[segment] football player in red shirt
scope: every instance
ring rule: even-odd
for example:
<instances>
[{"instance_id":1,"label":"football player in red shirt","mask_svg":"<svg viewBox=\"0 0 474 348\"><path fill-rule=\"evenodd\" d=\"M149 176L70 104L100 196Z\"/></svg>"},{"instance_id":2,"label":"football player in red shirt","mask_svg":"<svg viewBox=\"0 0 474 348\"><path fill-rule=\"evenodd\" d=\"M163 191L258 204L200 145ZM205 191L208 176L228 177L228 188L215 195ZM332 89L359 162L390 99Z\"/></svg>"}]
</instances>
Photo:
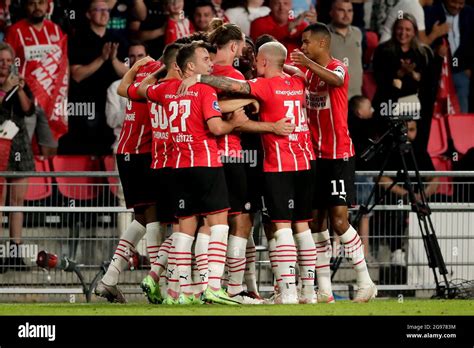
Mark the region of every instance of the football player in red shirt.
<instances>
[{"instance_id":1,"label":"football player in red shirt","mask_svg":"<svg viewBox=\"0 0 474 348\"><path fill-rule=\"evenodd\" d=\"M333 302L329 265L332 252L327 221L329 217L333 229L344 245L346 256L350 257L356 272L358 289L354 301L359 302L366 302L375 297L377 290L369 275L360 238L358 234L348 221L348 205L352 204L355 194L354 182L355 168L354 147L348 131L348 89L349 77L346 65L331 56L330 51L331 38L329 30L324 24L317 23L309 26L304 30L302 40L302 51L296 50L290 54L294 63L308 68L307 77L309 83L306 103L314 149L317 157L315 174L313 236L318 248L317 275L319 288L318 302Z\"/></svg>"},{"instance_id":2,"label":"football player in red shirt","mask_svg":"<svg viewBox=\"0 0 474 348\"><path fill-rule=\"evenodd\" d=\"M290 76L282 72L287 55L287 49L279 42L269 42L260 47L257 57L257 74L263 77L248 81L241 81L224 77L200 75L183 82L182 92L195 81L201 82L226 91L254 95L261 104L260 119L265 122L275 122L285 117L290 118L296 129L287 137L269 133L262 134L264 153L265 200L271 220L275 224L276 260L276 274L281 292L281 303L298 303L298 299L295 281L295 268L297 257L300 261L301 278L303 285L301 303L314 303L314 281L316 250L308 223L311 219L311 185L312 175L310 162L314 155L312 148L309 129L304 111L305 93L305 78L297 75ZM293 230L296 236L293 240Z\"/></svg>"},{"instance_id":3,"label":"football player in red shirt","mask_svg":"<svg viewBox=\"0 0 474 348\"><path fill-rule=\"evenodd\" d=\"M181 83L180 79L170 79L154 86L148 81L144 81L140 87L139 92L150 100L161 104L168 118L168 124L175 149L173 156L176 198L178 202L177 216L179 220L179 232L173 234L173 245L179 257L176 262L179 275L179 292L169 291L169 295L180 303L195 303L191 275L191 248L198 223L198 216L206 216L211 230L211 236L209 242L209 279L208 286L202 296L205 301L226 304L239 304L230 298L221 286L221 280L224 270L228 234L227 215L229 208L226 183L215 137L229 133L236 127L248 120L241 108L227 121L223 120L215 90L203 84L199 84L188 90L185 95L178 95L177 91ZM184 46L179 50L176 61L184 77L199 74L209 74L212 69L212 63L204 42L194 42Z\"/></svg>"},{"instance_id":4,"label":"football player in red shirt","mask_svg":"<svg viewBox=\"0 0 474 348\"><path fill-rule=\"evenodd\" d=\"M229 212L229 219L230 231L227 260L228 274L228 282L227 287L229 296L238 299L241 303L252 304L262 303L257 293L253 294L244 291L242 286L245 270L247 240L252 230L252 221L250 217L251 208L247 199L248 195L246 163L251 158L249 153L244 153L242 149L240 132L234 132L218 139L218 145L226 176L227 187L229 191L229 197L231 208ZM243 81L246 79L241 72L233 67L233 63L242 55L242 51L245 44L244 34L238 26L228 23L224 24L222 20L214 19L210 26L215 28L209 35L209 42L218 48L213 61L213 76L224 76ZM255 132L261 131L261 127L268 126L273 127L264 131L271 132L282 135L287 135L293 131L292 127L284 120L279 123L269 123L265 124L251 121L246 122L243 130ZM233 98L232 94L222 91L218 91L219 98ZM289 127L286 134L281 127Z\"/></svg>"},{"instance_id":5,"label":"football player in red shirt","mask_svg":"<svg viewBox=\"0 0 474 348\"><path fill-rule=\"evenodd\" d=\"M148 188L150 194L154 195L153 199L156 201L156 217L164 229L169 224L173 224L173 230L177 230L177 222L175 218L175 204L171 187L172 176L171 169L173 165L171 161L173 147L166 117L160 105L147 101L147 116L143 121L151 130L151 149L152 155L151 166L153 170L154 178L152 186ZM142 281L141 286L150 303L161 303L163 291L160 287L159 282L161 275L165 270L172 241L171 236L159 247L157 242L149 244L147 238L147 249L149 253L157 254L155 260L150 260L152 266L148 276ZM164 70L165 66L159 61L150 61L135 74L133 70L123 78L118 89L119 94L124 95L134 101L143 102L145 99L137 93L140 85L143 80L152 78L156 82L156 76ZM174 61L178 50L182 46L175 44L166 46L162 59L167 68L169 74L175 73L179 77L178 73L170 67L169 60ZM127 133L126 125L124 125L125 133Z\"/></svg>"},{"instance_id":6,"label":"football player in red shirt","mask_svg":"<svg viewBox=\"0 0 474 348\"><path fill-rule=\"evenodd\" d=\"M95 290L96 295L107 298L109 302L126 302L124 297L117 285L119 276L128 266L130 251L134 251L137 244L145 234L155 236L146 241L157 241L157 236L159 232L159 225L157 221L155 204L157 193L152 188L156 187L151 167L151 128L146 101L138 100L132 90L134 80L139 82L151 73L155 71L160 64L148 56L134 63L131 69L124 77L119 86L119 94L129 97L127 104L126 115L118 143L116 159L121 182L123 189L127 208L134 208L135 218L123 234L118 245L111 263L106 273L97 286ZM149 249L151 262L154 260Z\"/></svg>"}]
</instances>

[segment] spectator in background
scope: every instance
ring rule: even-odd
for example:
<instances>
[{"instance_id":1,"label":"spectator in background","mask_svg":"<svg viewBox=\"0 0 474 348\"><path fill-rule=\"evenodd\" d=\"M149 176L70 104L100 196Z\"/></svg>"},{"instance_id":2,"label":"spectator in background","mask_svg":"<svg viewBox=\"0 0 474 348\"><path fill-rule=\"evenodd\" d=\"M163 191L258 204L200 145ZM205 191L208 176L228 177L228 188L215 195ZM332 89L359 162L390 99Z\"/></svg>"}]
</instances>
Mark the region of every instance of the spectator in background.
<instances>
[{"instance_id":1,"label":"spectator in background","mask_svg":"<svg viewBox=\"0 0 474 348\"><path fill-rule=\"evenodd\" d=\"M115 141L112 147L114 153L116 153L116 146L118 142L125 116L126 107L127 103L127 99L117 94L117 89L122 79L118 79L111 84L107 90L107 95L106 108L105 110L107 125L114 130ZM141 42L132 42L128 50L128 66L133 66L134 63L147 55L146 47Z\"/></svg>"},{"instance_id":2,"label":"spectator in background","mask_svg":"<svg viewBox=\"0 0 474 348\"><path fill-rule=\"evenodd\" d=\"M258 18L266 16L270 13L270 8L263 6L264 0L243 0L238 2L234 1L229 1L229 3L232 3L232 7L228 7L225 12L225 15L229 22L238 25L246 36L250 36L250 26L253 21Z\"/></svg>"},{"instance_id":3,"label":"spectator in background","mask_svg":"<svg viewBox=\"0 0 474 348\"><path fill-rule=\"evenodd\" d=\"M6 29L6 28L12 24L11 19L10 11L9 7L10 7L11 0L1 0L0 3L0 41L3 41Z\"/></svg>"},{"instance_id":4,"label":"spectator in background","mask_svg":"<svg viewBox=\"0 0 474 348\"><path fill-rule=\"evenodd\" d=\"M370 27L372 31L379 33L381 29L387 18L387 17L391 10L400 0L373 0ZM413 2L418 0L412 0Z\"/></svg>"},{"instance_id":5,"label":"spectator in background","mask_svg":"<svg viewBox=\"0 0 474 348\"><path fill-rule=\"evenodd\" d=\"M200 31L207 32L210 24L213 18L217 16L216 9L211 1L204 0L197 2L193 11L193 16L192 16L194 27L196 31Z\"/></svg>"},{"instance_id":6,"label":"spectator in background","mask_svg":"<svg viewBox=\"0 0 474 348\"><path fill-rule=\"evenodd\" d=\"M146 0L134 0L133 3L134 3L133 10L132 9L133 18L138 20L141 21L145 20L147 15L147 9Z\"/></svg>"},{"instance_id":7,"label":"spectator in background","mask_svg":"<svg viewBox=\"0 0 474 348\"><path fill-rule=\"evenodd\" d=\"M166 22L167 18L164 12L163 4L163 0L144 0L147 9L146 18L141 21L136 20L132 22L130 28L135 33L134 35L138 40L142 42L147 46L149 55L155 59L158 59L162 54L164 47L164 38Z\"/></svg>"},{"instance_id":8,"label":"spectator in background","mask_svg":"<svg viewBox=\"0 0 474 348\"><path fill-rule=\"evenodd\" d=\"M270 33L280 42L286 47L289 53L301 46L301 36L303 31L308 25L308 23L316 23L317 17L315 9L309 10L304 12L295 19L292 18L291 13L293 6L292 0L270 0L269 6L271 10L270 14L264 17L258 18L251 23L250 36L254 41L262 34Z\"/></svg>"},{"instance_id":9,"label":"spectator in background","mask_svg":"<svg viewBox=\"0 0 474 348\"><path fill-rule=\"evenodd\" d=\"M362 61L362 42L363 38L362 33L359 28L351 25L353 18L353 6L350 0L335 0L332 4L330 15L332 20L328 27L331 33L331 55L345 64L348 68L350 77L349 84L348 98L362 94L362 78L363 74Z\"/></svg>"},{"instance_id":10,"label":"spectator in background","mask_svg":"<svg viewBox=\"0 0 474 348\"><path fill-rule=\"evenodd\" d=\"M224 19L225 15L224 10L222 7L222 0L211 0L212 3L216 11L216 16L221 19Z\"/></svg>"},{"instance_id":11,"label":"spectator in background","mask_svg":"<svg viewBox=\"0 0 474 348\"><path fill-rule=\"evenodd\" d=\"M428 45L438 38L447 34L449 30L449 27L447 23L437 23L434 25L430 35L426 35L425 30L425 14L423 8L424 7L433 5L433 0L400 0L400 2L394 7L390 11L384 24L381 28L380 33L381 37L380 42L388 41L391 37L393 24L400 14L405 12L413 15L416 19L417 25L419 30L418 35L420 41Z\"/></svg>"},{"instance_id":12,"label":"spectator in background","mask_svg":"<svg viewBox=\"0 0 474 348\"><path fill-rule=\"evenodd\" d=\"M115 36L106 29L109 19L109 9L107 3L103 0L93 0L90 4L87 14L89 24L86 28L77 31L76 35L71 39L69 48L70 58L71 83L69 97L69 102L78 105L86 104L93 108L92 113L84 114L69 114L69 132L61 138L61 152L71 154L95 154L99 155L111 153L111 145L113 141L113 133L111 128L107 126L105 116L106 92L111 83L124 75L128 67L117 57L126 55L118 53L122 46L119 42L119 38Z\"/></svg>"},{"instance_id":13,"label":"spectator in background","mask_svg":"<svg viewBox=\"0 0 474 348\"><path fill-rule=\"evenodd\" d=\"M129 36L129 27L130 23L134 20L134 0L106 0L110 11L109 20L107 28L111 33L121 38L121 40L124 44L128 44Z\"/></svg>"},{"instance_id":14,"label":"spectator in background","mask_svg":"<svg viewBox=\"0 0 474 348\"><path fill-rule=\"evenodd\" d=\"M27 18L21 20L9 27L5 40L13 49L18 60L20 74L26 76L31 73L30 66L31 62L41 60L49 53L59 48L58 44L64 35L62 31L58 25L45 18L48 8L48 4L47 0L28 0L24 2ZM36 133L38 143L40 147L42 155L47 156L56 154L58 143L54 137L49 126L47 117L51 115L45 115L43 110L38 109L36 114L27 120L27 127L29 134Z\"/></svg>"},{"instance_id":15,"label":"spectator in background","mask_svg":"<svg viewBox=\"0 0 474 348\"><path fill-rule=\"evenodd\" d=\"M426 9L426 31L428 35L437 30L437 23L447 23L449 26L449 31L446 38L448 43L450 54L453 59L452 70L453 68L453 78L461 109L466 114L469 110L469 100L470 82L472 75L474 64L474 9L470 6L465 5L465 0L444 0L431 7ZM434 51L443 57L447 54L445 46L442 40L439 39L433 42ZM471 108L473 110L474 104Z\"/></svg>"},{"instance_id":16,"label":"spectator in background","mask_svg":"<svg viewBox=\"0 0 474 348\"><path fill-rule=\"evenodd\" d=\"M349 132L354 145L356 157L356 171L373 170L377 169L373 163L366 161L360 157L371 144L370 139L376 138L373 116L373 109L369 99L362 96L353 96L349 102L349 111L348 122ZM355 180L358 184L356 198L359 205L363 204L367 207L375 202L372 200L367 202L373 187L373 178L368 176L356 175ZM364 256L370 258L369 239L369 224L372 213L363 215L359 223L358 230L364 249Z\"/></svg>"},{"instance_id":17,"label":"spectator in background","mask_svg":"<svg viewBox=\"0 0 474 348\"><path fill-rule=\"evenodd\" d=\"M362 30L365 28L364 17L365 14L364 9L364 3L368 0L349 0L353 5L353 18L352 25L356 26ZM331 21L330 13L332 5L332 0L326 1L317 1L318 21L325 23L330 23Z\"/></svg>"},{"instance_id":18,"label":"spectator in background","mask_svg":"<svg viewBox=\"0 0 474 348\"><path fill-rule=\"evenodd\" d=\"M367 0L350 0L353 5L353 14L354 12L353 18L352 25L357 27L361 30L365 30L365 20L364 22L365 15L365 11L364 7Z\"/></svg>"},{"instance_id":19,"label":"spectator in background","mask_svg":"<svg viewBox=\"0 0 474 348\"><path fill-rule=\"evenodd\" d=\"M90 0L81 1L73 0L54 0L54 10L52 16L52 21L59 25L68 36L69 37L73 36L77 29L81 28L88 25L86 14L89 6Z\"/></svg>"},{"instance_id":20,"label":"spectator in background","mask_svg":"<svg viewBox=\"0 0 474 348\"><path fill-rule=\"evenodd\" d=\"M26 128L25 121L25 117L31 117L34 113L35 108L32 95L28 88L25 84L24 77L11 72L11 67L15 62L13 49L6 43L0 42L0 125L7 120L13 121L20 130L12 139L11 147L7 170L18 172L35 170L34 160L31 148L31 143ZM9 197L9 206L23 206L28 184L28 178L12 178L8 179L9 185L4 186L3 194L0 198L0 205L4 206L7 194L7 188L10 188ZM18 246L22 241L23 212L10 213L9 224L11 244ZM26 270L25 264L21 255L18 256L1 259L0 269L0 273L6 272L9 267L18 270ZM18 90L14 93L14 88L18 86Z\"/></svg>"},{"instance_id":21,"label":"spectator in background","mask_svg":"<svg viewBox=\"0 0 474 348\"><path fill-rule=\"evenodd\" d=\"M165 36L165 45L172 43L178 39L184 37L188 36L194 32L194 28L192 24L188 18L184 16L184 0L168 0L166 1L168 16L168 20L166 25Z\"/></svg>"},{"instance_id":22,"label":"spectator in background","mask_svg":"<svg viewBox=\"0 0 474 348\"><path fill-rule=\"evenodd\" d=\"M377 87L373 102L375 113L381 119L401 114L401 109L408 109L404 112L407 116L420 117L424 126L419 135L423 143L427 145L432 115L432 106L434 102L434 88L437 84L433 80L433 55L429 47L421 45L417 37L418 30L415 17L405 12L401 19L397 19L393 26L392 39L378 46L374 54L373 63L374 75ZM401 101L401 97L406 97Z\"/></svg>"}]
</instances>

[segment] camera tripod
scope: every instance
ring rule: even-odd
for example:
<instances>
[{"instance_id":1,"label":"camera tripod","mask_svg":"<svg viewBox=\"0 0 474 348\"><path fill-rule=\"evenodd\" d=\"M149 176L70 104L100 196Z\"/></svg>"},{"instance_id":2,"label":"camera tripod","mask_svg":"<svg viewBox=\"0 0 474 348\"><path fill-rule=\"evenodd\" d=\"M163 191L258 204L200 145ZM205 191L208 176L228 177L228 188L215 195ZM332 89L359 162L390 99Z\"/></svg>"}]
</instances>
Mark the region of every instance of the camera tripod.
<instances>
[{"instance_id":1,"label":"camera tripod","mask_svg":"<svg viewBox=\"0 0 474 348\"><path fill-rule=\"evenodd\" d=\"M382 204L388 194L398 181L404 181L408 194L408 199L411 206L411 210L416 213L428 261L428 266L432 269L436 285L436 294L432 297L437 298L452 298L455 290L450 287L447 277L448 272L442 255L436 235L430 215L431 211L427 201L420 175L417 162L413 152L412 144L408 141L406 123L401 120L391 121L391 122L388 130L376 141L372 141L372 145L361 155L361 159L368 161L378 153L384 151L385 158L380 171L370 194L365 203L361 204L354 219L353 226L358 226L360 221L363 216L371 212L378 204ZM392 154L400 156L402 168L398 170L397 177L390 186L386 188L383 194L374 203L370 203L376 192L378 185ZM339 255L335 258L332 269L333 270L332 279L337 271L342 261L343 257ZM408 159L413 160L415 176L415 182L411 180L407 164ZM417 186L420 199L417 200L412 183Z\"/></svg>"}]
</instances>

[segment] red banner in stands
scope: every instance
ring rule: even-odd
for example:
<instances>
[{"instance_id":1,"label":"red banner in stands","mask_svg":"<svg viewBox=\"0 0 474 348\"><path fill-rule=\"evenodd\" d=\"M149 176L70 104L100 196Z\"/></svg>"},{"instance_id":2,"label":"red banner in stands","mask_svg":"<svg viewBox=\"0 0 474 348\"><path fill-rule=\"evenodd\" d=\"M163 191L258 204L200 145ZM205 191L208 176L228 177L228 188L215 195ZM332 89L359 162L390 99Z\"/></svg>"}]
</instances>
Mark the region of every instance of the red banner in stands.
<instances>
[{"instance_id":1,"label":"red banner in stands","mask_svg":"<svg viewBox=\"0 0 474 348\"><path fill-rule=\"evenodd\" d=\"M52 133L56 140L67 132L67 101L69 77L67 50L67 36L64 36L58 43L58 48L46 54L44 58L40 61L32 61L28 66L28 70L26 73L26 81L36 99L45 112Z\"/></svg>"},{"instance_id":2,"label":"red banner in stands","mask_svg":"<svg viewBox=\"0 0 474 348\"><path fill-rule=\"evenodd\" d=\"M433 117L442 117L447 115L458 114L460 113L460 107L452 77L452 72L451 67L449 63L452 60L449 54L443 58L442 69L436 98L434 106L434 110ZM443 45L449 45L445 40Z\"/></svg>"}]
</instances>

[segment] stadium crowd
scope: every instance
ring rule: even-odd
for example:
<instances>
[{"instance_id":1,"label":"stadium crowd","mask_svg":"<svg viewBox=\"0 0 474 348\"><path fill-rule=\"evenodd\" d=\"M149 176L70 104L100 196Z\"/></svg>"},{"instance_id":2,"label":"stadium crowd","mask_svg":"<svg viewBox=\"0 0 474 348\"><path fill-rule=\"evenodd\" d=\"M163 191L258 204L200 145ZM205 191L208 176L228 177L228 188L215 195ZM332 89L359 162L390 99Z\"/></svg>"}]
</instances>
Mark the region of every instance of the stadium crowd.
<instances>
[{"instance_id":1,"label":"stadium crowd","mask_svg":"<svg viewBox=\"0 0 474 348\"><path fill-rule=\"evenodd\" d=\"M209 302L226 303L260 303L255 281L255 246L252 240L252 214L261 209L270 211L266 230L280 303L333 302L329 273L329 226L339 237L353 263L359 288L356 299L365 302L376 296L376 289L369 276L364 258L370 259L368 216L362 218L356 231L348 222L347 205L353 203L354 180L368 183L360 201L370 193L371 178L350 176L357 170L379 170L380 158L367 163L359 157L370 144L368 140L385 133L387 109L401 99L415 108L409 110L415 120L407 122L408 139L412 142L420 170L435 170L427 148L441 80L448 61L452 86L459 113L474 112L472 74L474 67L474 10L467 0L326 0L300 10L292 0L247 1L205 0L98 0L88 1L56 0L0 1L0 79L1 121L12 120L20 129L12 142L7 171L34 171L34 155L116 155L127 206L135 209L135 219L122 236L113 261L95 292L113 302L125 301L117 286L118 276L128 265L126 250L134 248L145 232L152 269L141 285L150 302L181 303ZM403 229L407 218L399 212L380 223L394 235L389 241L394 264L404 265ZM169 201L151 205L159 194L149 189L151 181L168 182L171 176L181 185L178 196L191 205L169 210ZM188 134L183 120L173 136L173 109L181 119L198 112L204 116L208 130L195 123ZM14 179L9 205L23 205L27 179ZM394 179L381 177L381 184L391 188L389 202L407 199L408 191L403 185L390 186ZM11 213L10 239L21 244L22 213ZM158 248L159 223L174 223L174 233ZM254 151L258 154L256 168L242 167L232 161ZM321 97L331 94L328 118L319 124ZM292 97L277 111L278 100L269 96L274 88ZM424 193L428 198L439 193L434 179L425 178ZM295 196L297 208L290 212L280 203L294 198L292 191L307 193ZM299 267L300 290L297 297L294 285L296 263ZM325 188L306 190L313 180L329 184ZM170 126L178 158L169 151ZM332 143L325 139L325 129L334 131ZM398 170L401 164L393 159L388 169ZM178 95L192 95L190 106ZM193 136L199 142L193 150L188 144ZM209 104L195 111L195 106L205 100ZM211 171L220 164L224 163L224 171ZM172 161L176 171L171 175L168 161ZM159 191L161 196L173 196L177 193ZM294 176L280 177L276 174L294 172ZM220 285L225 272L226 278L225 291ZM233 115L222 120L215 113ZM316 274L319 292L313 293ZM257 203L264 194L266 207ZM277 187L290 189L270 194ZM288 143L278 143L282 137L292 140ZM188 218L206 214L208 219ZM285 81L270 80L285 75ZM267 152L277 142L277 151ZM185 169L204 168L191 173ZM135 170L146 167L151 173ZM228 190L228 201L222 197Z\"/></svg>"}]
</instances>

